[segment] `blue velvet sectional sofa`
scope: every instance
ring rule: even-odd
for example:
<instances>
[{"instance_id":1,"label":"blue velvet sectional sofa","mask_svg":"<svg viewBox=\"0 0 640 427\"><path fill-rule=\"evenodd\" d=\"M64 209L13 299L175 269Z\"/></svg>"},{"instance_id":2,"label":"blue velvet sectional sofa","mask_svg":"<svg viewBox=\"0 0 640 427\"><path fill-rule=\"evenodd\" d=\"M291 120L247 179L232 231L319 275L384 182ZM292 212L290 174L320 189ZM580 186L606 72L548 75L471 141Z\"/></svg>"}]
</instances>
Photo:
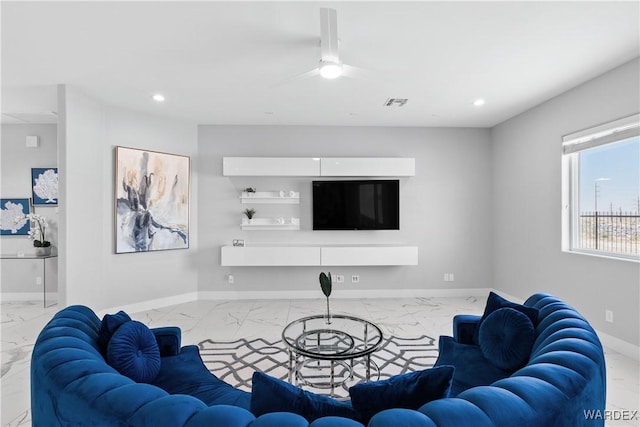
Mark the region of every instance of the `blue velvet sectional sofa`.
<instances>
[{"instance_id":1,"label":"blue velvet sectional sofa","mask_svg":"<svg viewBox=\"0 0 640 427\"><path fill-rule=\"evenodd\" d=\"M207 372L195 346L180 347L180 329L172 327L152 329L161 357L159 374L149 383L137 382L121 374L107 363L98 343L102 321L86 306L70 306L58 312L39 335L32 356L31 372L32 420L34 426L97 426L230 427L363 427L362 423L347 418L332 416L320 417L311 422L299 415L289 412L277 412L256 416L251 413L251 393L234 389ZM452 397L432 401L415 410L394 408L377 413L368 423L368 427L499 426L509 427L544 426L603 426L603 420L588 420L584 411L603 411L605 403L605 363L601 345L593 329L574 309L551 295L535 294L524 305L538 309L534 340L526 364L514 371L491 371L502 378L496 381L478 373L488 361L478 354L477 334L480 316L461 315L454 318L454 337L441 337L440 365L458 363L453 379Z\"/></svg>"}]
</instances>

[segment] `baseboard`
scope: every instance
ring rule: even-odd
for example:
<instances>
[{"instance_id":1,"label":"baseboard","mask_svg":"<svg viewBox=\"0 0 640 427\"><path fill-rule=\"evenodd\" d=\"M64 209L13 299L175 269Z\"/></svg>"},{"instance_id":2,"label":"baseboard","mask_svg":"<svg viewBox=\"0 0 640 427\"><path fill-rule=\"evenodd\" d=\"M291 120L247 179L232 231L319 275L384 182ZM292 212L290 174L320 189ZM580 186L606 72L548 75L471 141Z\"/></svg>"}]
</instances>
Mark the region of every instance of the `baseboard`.
<instances>
[{"instance_id":1,"label":"baseboard","mask_svg":"<svg viewBox=\"0 0 640 427\"><path fill-rule=\"evenodd\" d=\"M637 346L605 333L595 330L603 346L615 351L636 361L640 361L640 346Z\"/></svg>"},{"instance_id":2,"label":"baseboard","mask_svg":"<svg viewBox=\"0 0 640 427\"><path fill-rule=\"evenodd\" d=\"M102 318L105 314L112 313L122 310L128 313L134 313L151 310L163 307L191 302L198 299L198 292L187 293L173 296L148 300L136 303L123 305L115 307L103 309L97 312L98 317Z\"/></svg>"},{"instance_id":3,"label":"baseboard","mask_svg":"<svg viewBox=\"0 0 640 427\"><path fill-rule=\"evenodd\" d=\"M5 302L38 302L42 303L43 299L43 292L2 292L0 295L0 301ZM46 297L47 301L57 300L57 292L47 292Z\"/></svg>"},{"instance_id":4,"label":"baseboard","mask_svg":"<svg viewBox=\"0 0 640 427\"><path fill-rule=\"evenodd\" d=\"M480 288L464 289L373 289L347 290L342 290L333 288L332 298L354 299L369 298L397 298L442 297L487 296L489 289ZM261 300L284 299L320 299L324 297L319 290L307 290L293 291L289 290L277 291L272 290L258 291L253 290L251 291L206 291L198 293L198 299L207 300Z\"/></svg>"}]
</instances>

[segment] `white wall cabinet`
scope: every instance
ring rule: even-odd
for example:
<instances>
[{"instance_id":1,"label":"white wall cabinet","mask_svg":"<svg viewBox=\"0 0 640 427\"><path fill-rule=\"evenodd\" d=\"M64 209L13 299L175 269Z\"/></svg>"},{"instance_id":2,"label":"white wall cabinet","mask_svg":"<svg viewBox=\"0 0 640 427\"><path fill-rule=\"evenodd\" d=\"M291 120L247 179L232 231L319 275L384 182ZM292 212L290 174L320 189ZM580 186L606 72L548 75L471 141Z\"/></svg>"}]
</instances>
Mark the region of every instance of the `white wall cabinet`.
<instances>
[{"instance_id":1,"label":"white wall cabinet","mask_svg":"<svg viewBox=\"0 0 640 427\"><path fill-rule=\"evenodd\" d=\"M221 250L221 266L389 266L418 265L418 246L384 246L257 246L245 247L223 246Z\"/></svg>"},{"instance_id":2,"label":"white wall cabinet","mask_svg":"<svg viewBox=\"0 0 640 427\"><path fill-rule=\"evenodd\" d=\"M376 158L372 157L364 158L353 157L349 158L311 158L283 157L279 158L267 157L223 157L223 176L287 176L336 177L345 176L398 177L415 175L415 158Z\"/></svg>"},{"instance_id":3,"label":"white wall cabinet","mask_svg":"<svg viewBox=\"0 0 640 427\"><path fill-rule=\"evenodd\" d=\"M387 266L418 265L418 248L414 246L381 246L377 247L355 246L338 246L334 247L321 247L321 265L326 266L366 266L370 265L383 266Z\"/></svg>"},{"instance_id":4,"label":"white wall cabinet","mask_svg":"<svg viewBox=\"0 0 640 427\"><path fill-rule=\"evenodd\" d=\"M223 157L223 176L320 176L320 158L270 157Z\"/></svg>"},{"instance_id":5,"label":"white wall cabinet","mask_svg":"<svg viewBox=\"0 0 640 427\"><path fill-rule=\"evenodd\" d=\"M320 262L320 247L304 246L256 246L246 247L224 246L221 249L221 266L317 266Z\"/></svg>"},{"instance_id":6,"label":"white wall cabinet","mask_svg":"<svg viewBox=\"0 0 640 427\"><path fill-rule=\"evenodd\" d=\"M415 158L321 158L321 176L364 176L387 177L415 176Z\"/></svg>"}]
</instances>

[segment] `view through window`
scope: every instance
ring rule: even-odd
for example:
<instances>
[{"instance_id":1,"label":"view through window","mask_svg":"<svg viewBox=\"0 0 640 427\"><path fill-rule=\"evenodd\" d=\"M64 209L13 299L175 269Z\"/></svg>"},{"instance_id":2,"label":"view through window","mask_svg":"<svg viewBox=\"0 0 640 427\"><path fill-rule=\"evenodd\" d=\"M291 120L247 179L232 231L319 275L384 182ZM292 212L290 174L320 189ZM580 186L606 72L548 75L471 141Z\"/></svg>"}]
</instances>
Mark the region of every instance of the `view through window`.
<instances>
[{"instance_id":1,"label":"view through window","mask_svg":"<svg viewBox=\"0 0 640 427\"><path fill-rule=\"evenodd\" d=\"M632 116L563 137L564 169L566 183L569 191L564 193L565 204L568 200L569 221L565 220L565 242L570 242L569 250L573 251L600 254L629 259L640 259L640 114Z\"/></svg>"},{"instance_id":2,"label":"view through window","mask_svg":"<svg viewBox=\"0 0 640 427\"><path fill-rule=\"evenodd\" d=\"M577 231L574 242L577 249L585 249L615 254L638 255L640 246L640 137L634 137L578 152L579 178L579 194Z\"/></svg>"}]
</instances>

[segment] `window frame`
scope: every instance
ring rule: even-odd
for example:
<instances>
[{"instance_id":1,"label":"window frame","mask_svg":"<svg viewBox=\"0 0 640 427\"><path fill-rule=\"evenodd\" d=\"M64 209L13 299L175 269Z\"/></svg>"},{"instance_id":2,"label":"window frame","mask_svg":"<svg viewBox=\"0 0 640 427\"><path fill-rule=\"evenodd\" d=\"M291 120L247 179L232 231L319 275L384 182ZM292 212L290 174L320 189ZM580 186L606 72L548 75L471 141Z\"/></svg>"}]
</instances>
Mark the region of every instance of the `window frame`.
<instances>
[{"instance_id":1,"label":"window frame","mask_svg":"<svg viewBox=\"0 0 640 427\"><path fill-rule=\"evenodd\" d=\"M580 152L588 149L615 143L640 135L640 112L632 115L563 136L562 141L562 249L563 252L629 261L640 262L640 254L627 254L579 247L579 221L580 165Z\"/></svg>"}]
</instances>

